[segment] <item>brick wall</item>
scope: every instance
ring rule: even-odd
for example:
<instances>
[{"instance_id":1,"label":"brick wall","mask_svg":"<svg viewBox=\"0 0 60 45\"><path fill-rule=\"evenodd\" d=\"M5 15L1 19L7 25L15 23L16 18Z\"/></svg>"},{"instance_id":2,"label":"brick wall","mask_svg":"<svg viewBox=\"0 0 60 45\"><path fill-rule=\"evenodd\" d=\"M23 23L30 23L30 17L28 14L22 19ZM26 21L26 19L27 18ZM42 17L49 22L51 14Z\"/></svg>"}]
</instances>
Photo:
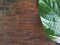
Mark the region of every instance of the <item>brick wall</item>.
<instances>
[{"instance_id":1,"label":"brick wall","mask_svg":"<svg viewBox=\"0 0 60 45\"><path fill-rule=\"evenodd\" d=\"M37 10L38 6L37 8L38 3L37 5L37 0L0 0L0 45L55 45L55 43L54 43L48 39L47 38L44 32L43 31L41 24L41 22L38 15L38 8Z\"/></svg>"}]
</instances>

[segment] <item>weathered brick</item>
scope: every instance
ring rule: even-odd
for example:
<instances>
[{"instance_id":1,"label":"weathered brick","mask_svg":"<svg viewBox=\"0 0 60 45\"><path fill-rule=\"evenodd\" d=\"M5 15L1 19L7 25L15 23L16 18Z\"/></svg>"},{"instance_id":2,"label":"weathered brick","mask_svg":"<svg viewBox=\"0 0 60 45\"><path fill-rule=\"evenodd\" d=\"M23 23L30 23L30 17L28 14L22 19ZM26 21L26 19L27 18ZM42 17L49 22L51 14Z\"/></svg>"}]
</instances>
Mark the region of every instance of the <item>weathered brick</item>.
<instances>
[{"instance_id":1,"label":"weathered brick","mask_svg":"<svg viewBox=\"0 0 60 45\"><path fill-rule=\"evenodd\" d=\"M44 32L43 31L41 24L40 18L39 18L38 14L37 1L38 0L1 0L0 3L0 5L3 7L0 7L0 45L53 45L51 44L55 45L56 44L48 39L47 38Z\"/></svg>"}]
</instances>

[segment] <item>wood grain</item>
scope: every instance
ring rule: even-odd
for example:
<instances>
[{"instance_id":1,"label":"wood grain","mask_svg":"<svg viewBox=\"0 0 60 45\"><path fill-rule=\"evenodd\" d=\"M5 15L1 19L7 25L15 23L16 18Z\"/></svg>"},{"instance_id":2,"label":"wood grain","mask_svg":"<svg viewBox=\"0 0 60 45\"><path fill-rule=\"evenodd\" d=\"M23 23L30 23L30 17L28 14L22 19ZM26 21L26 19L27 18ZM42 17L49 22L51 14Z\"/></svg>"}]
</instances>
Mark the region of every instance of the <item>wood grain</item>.
<instances>
[{"instance_id":1,"label":"wood grain","mask_svg":"<svg viewBox=\"0 0 60 45\"><path fill-rule=\"evenodd\" d=\"M38 11L37 2L39 0L0 0L0 45L57 45L55 43L47 38L42 28L40 19L38 15Z\"/></svg>"}]
</instances>

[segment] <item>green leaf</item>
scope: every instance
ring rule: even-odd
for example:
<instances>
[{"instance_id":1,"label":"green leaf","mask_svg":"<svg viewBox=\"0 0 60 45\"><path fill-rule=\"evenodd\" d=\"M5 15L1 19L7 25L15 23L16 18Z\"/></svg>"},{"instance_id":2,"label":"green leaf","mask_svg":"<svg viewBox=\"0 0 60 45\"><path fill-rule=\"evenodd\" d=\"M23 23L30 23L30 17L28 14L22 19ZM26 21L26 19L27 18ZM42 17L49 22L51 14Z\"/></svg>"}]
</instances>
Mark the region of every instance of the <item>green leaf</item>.
<instances>
[{"instance_id":1,"label":"green leaf","mask_svg":"<svg viewBox=\"0 0 60 45\"><path fill-rule=\"evenodd\" d=\"M41 19L42 23L44 29L47 34L55 35L60 35L60 0L39 0L39 5L38 3L39 11L39 15ZM50 31L51 31L51 32L50 33ZM54 33L55 34L53 34L53 33Z\"/></svg>"}]
</instances>

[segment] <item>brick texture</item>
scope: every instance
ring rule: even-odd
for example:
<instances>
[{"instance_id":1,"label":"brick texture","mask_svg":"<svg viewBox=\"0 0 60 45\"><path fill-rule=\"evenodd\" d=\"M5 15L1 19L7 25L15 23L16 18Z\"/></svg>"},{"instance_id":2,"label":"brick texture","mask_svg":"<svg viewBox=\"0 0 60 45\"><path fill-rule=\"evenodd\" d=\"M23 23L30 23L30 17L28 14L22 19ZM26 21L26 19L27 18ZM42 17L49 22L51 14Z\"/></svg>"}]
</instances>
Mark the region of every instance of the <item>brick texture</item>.
<instances>
[{"instance_id":1,"label":"brick texture","mask_svg":"<svg viewBox=\"0 0 60 45\"><path fill-rule=\"evenodd\" d=\"M38 9L37 4L38 6L37 1L39 0L0 0L0 45L57 45L55 43L47 38L42 28L40 19L38 15Z\"/></svg>"}]
</instances>

